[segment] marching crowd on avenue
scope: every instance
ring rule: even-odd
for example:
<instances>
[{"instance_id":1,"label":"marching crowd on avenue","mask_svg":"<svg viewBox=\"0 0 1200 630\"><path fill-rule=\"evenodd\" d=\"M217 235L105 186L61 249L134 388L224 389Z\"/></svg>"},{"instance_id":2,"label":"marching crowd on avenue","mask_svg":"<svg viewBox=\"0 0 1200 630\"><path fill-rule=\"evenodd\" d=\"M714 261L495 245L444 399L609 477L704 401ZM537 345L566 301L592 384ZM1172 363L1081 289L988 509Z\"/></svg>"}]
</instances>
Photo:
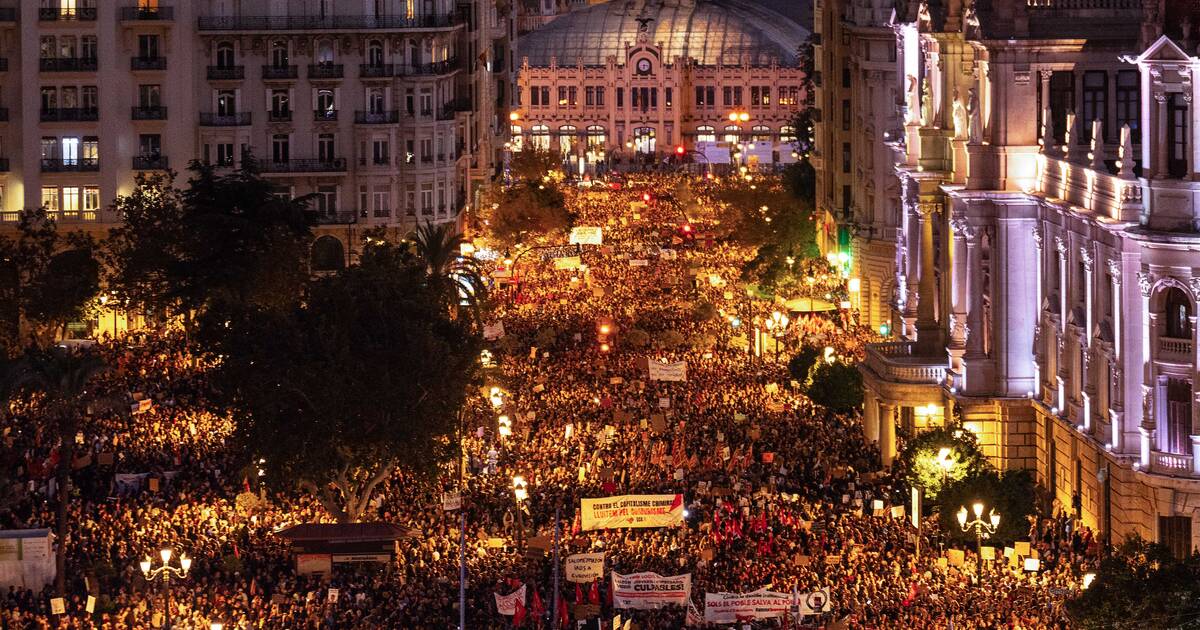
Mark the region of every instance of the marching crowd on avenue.
<instances>
[{"instance_id":1,"label":"marching crowd on avenue","mask_svg":"<svg viewBox=\"0 0 1200 630\"><path fill-rule=\"evenodd\" d=\"M460 491L466 524L466 628L479 629L573 627L580 615L620 616L642 630L714 626L703 621L705 593L806 593L829 588L830 611L816 615L743 622L750 627L934 628L1027 630L1068 627L1061 605L1101 555L1093 534L1067 516L1049 515L1030 524L1030 541L1042 560L1039 572L1016 570L1004 559L981 561L970 547L963 562L947 562L935 518L926 518L918 536L907 515L893 518L892 507L906 505L906 493L880 465L875 445L865 443L858 413L833 413L797 393L786 366L789 352L755 351L754 328L782 306L747 294L738 277L751 249L710 235L716 180L683 181L685 175L632 174L623 186L566 190L577 224L602 228L603 244L528 252L513 268L492 251L496 280L489 346L494 365L483 369L486 383L501 390L499 405L475 391L462 415L465 461L448 463L438 478L417 477L401 469L377 488L364 521L393 523L408 531L391 565L336 564L330 576L299 575L280 530L290 525L334 520L309 495L267 493L229 441L238 418L214 408L206 364L178 331L137 332L97 346L110 366L76 436L67 535L66 604L61 615L51 612L54 587L0 591L0 629L163 628L168 600L170 628L321 629L441 629L458 627L460 513L443 509L443 493ZM37 404L12 405L0 419L7 457L0 458L0 529L55 528L59 437L43 425ZM578 517L581 498L682 493L685 522L673 527L584 530ZM777 343L793 351L803 345L834 349L831 360L853 360L875 336L841 309L825 314L792 314ZM691 606L638 610L613 608L611 573L691 574ZM144 580L137 561L167 545L195 559L190 574L165 586ZM604 552L604 578L584 583L554 582L556 555ZM686 363L686 380L650 380L647 362ZM526 587L526 595L513 615L501 614L495 599ZM527 482L527 499L514 499L514 476ZM497 415L511 419L502 436Z\"/></svg>"}]
</instances>

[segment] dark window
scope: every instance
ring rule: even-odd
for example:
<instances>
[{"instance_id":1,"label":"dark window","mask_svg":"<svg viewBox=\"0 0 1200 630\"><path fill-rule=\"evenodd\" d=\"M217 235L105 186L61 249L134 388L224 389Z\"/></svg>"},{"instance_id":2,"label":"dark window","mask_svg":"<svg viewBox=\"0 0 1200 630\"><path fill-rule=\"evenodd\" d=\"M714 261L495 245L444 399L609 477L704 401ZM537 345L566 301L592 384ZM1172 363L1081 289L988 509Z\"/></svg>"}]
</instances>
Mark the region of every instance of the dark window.
<instances>
[{"instance_id":1,"label":"dark window","mask_svg":"<svg viewBox=\"0 0 1200 630\"><path fill-rule=\"evenodd\" d=\"M725 86L722 90L723 94L723 99L722 99L724 107L730 107L733 105L732 98L732 86Z\"/></svg>"},{"instance_id":2,"label":"dark window","mask_svg":"<svg viewBox=\"0 0 1200 630\"><path fill-rule=\"evenodd\" d=\"M591 107L595 105L595 89L591 86L587 86L585 89L585 107Z\"/></svg>"},{"instance_id":3,"label":"dark window","mask_svg":"<svg viewBox=\"0 0 1200 630\"><path fill-rule=\"evenodd\" d=\"M664 90L664 104L666 108L672 107L673 95L673 88L667 86Z\"/></svg>"},{"instance_id":4,"label":"dark window","mask_svg":"<svg viewBox=\"0 0 1200 630\"><path fill-rule=\"evenodd\" d=\"M849 67L842 67L842 78L841 82L843 88L851 88L851 73Z\"/></svg>"},{"instance_id":5,"label":"dark window","mask_svg":"<svg viewBox=\"0 0 1200 630\"><path fill-rule=\"evenodd\" d=\"M1185 559L1192 553L1192 526L1191 515L1187 516L1158 516L1158 542L1170 549L1173 556L1181 560Z\"/></svg>"},{"instance_id":6,"label":"dark window","mask_svg":"<svg viewBox=\"0 0 1200 630\"><path fill-rule=\"evenodd\" d=\"M704 106L704 90L703 86L697 86L695 89L695 103L698 108Z\"/></svg>"},{"instance_id":7,"label":"dark window","mask_svg":"<svg viewBox=\"0 0 1200 630\"><path fill-rule=\"evenodd\" d=\"M312 247L312 271L325 272L341 270L345 265L344 247L336 237L326 235L315 240Z\"/></svg>"},{"instance_id":8,"label":"dark window","mask_svg":"<svg viewBox=\"0 0 1200 630\"><path fill-rule=\"evenodd\" d=\"M1101 123L1101 139L1108 138L1106 105L1107 101L1107 73L1103 71L1089 71L1084 73L1082 91L1083 109L1082 114L1080 142L1091 142L1093 121L1098 119Z\"/></svg>"},{"instance_id":9,"label":"dark window","mask_svg":"<svg viewBox=\"0 0 1200 630\"><path fill-rule=\"evenodd\" d=\"M851 126L851 114L850 99L843 99L842 104L842 131L849 131Z\"/></svg>"},{"instance_id":10,"label":"dark window","mask_svg":"<svg viewBox=\"0 0 1200 630\"><path fill-rule=\"evenodd\" d=\"M1166 433L1163 437L1162 448L1165 452L1183 455L1191 454L1191 445L1189 437L1191 430L1191 383L1185 379L1169 378L1166 383Z\"/></svg>"},{"instance_id":11,"label":"dark window","mask_svg":"<svg viewBox=\"0 0 1200 630\"><path fill-rule=\"evenodd\" d=\"M1187 120L1189 108L1181 93L1171 93L1168 97L1167 109L1168 121L1168 160L1167 169L1171 177L1182 178L1188 176L1188 161L1187 157L1188 145L1188 137Z\"/></svg>"},{"instance_id":12,"label":"dark window","mask_svg":"<svg viewBox=\"0 0 1200 630\"><path fill-rule=\"evenodd\" d=\"M540 90L535 86L530 88L530 107L538 107L540 104Z\"/></svg>"},{"instance_id":13,"label":"dark window","mask_svg":"<svg viewBox=\"0 0 1200 630\"><path fill-rule=\"evenodd\" d=\"M1064 141L1066 127L1067 113L1074 110L1074 73L1069 71L1056 71L1051 75L1049 90L1050 106L1055 142L1061 145Z\"/></svg>"},{"instance_id":14,"label":"dark window","mask_svg":"<svg viewBox=\"0 0 1200 630\"><path fill-rule=\"evenodd\" d=\"M624 101L624 89L621 87L616 87L616 104L615 102L617 108L622 108ZM697 88L698 90L701 88Z\"/></svg>"},{"instance_id":15,"label":"dark window","mask_svg":"<svg viewBox=\"0 0 1200 630\"><path fill-rule=\"evenodd\" d=\"M1116 121L1118 132L1126 124L1130 127L1133 142L1139 145L1141 140L1140 127L1140 76L1137 70L1122 70L1117 73L1115 96L1116 104Z\"/></svg>"},{"instance_id":16,"label":"dark window","mask_svg":"<svg viewBox=\"0 0 1200 630\"><path fill-rule=\"evenodd\" d=\"M842 173L848 173L851 171L851 144L848 142L844 142L842 146Z\"/></svg>"},{"instance_id":17,"label":"dark window","mask_svg":"<svg viewBox=\"0 0 1200 630\"><path fill-rule=\"evenodd\" d=\"M1190 322L1191 312L1191 306L1189 300L1182 290L1174 287L1168 289L1165 298L1165 335L1170 338L1191 339L1191 326Z\"/></svg>"},{"instance_id":18,"label":"dark window","mask_svg":"<svg viewBox=\"0 0 1200 630\"><path fill-rule=\"evenodd\" d=\"M605 87L599 85L596 89L596 106L600 107L604 106Z\"/></svg>"},{"instance_id":19,"label":"dark window","mask_svg":"<svg viewBox=\"0 0 1200 630\"><path fill-rule=\"evenodd\" d=\"M706 86L706 102L710 108L716 106L715 90L715 86Z\"/></svg>"},{"instance_id":20,"label":"dark window","mask_svg":"<svg viewBox=\"0 0 1200 630\"><path fill-rule=\"evenodd\" d=\"M842 188L842 208L843 218L849 219L851 215L852 197L851 187L845 184Z\"/></svg>"}]
</instances>

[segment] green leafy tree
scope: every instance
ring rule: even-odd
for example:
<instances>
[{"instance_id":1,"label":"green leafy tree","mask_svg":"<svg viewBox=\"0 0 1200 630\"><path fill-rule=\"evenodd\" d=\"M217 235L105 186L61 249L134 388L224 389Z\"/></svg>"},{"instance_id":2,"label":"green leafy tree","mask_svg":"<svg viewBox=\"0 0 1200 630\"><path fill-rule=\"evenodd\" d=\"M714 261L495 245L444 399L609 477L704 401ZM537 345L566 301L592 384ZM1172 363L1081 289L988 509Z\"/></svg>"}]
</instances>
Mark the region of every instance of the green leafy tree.
<instances>
[{"instance_id":1,"label":"green leafy tree","mask_svg":"<svg viewBox=\"0 0 1200 630\"><path fill-rule=\"evenodd\" d=\"M476 315L476 322L480 321L487 299L487 288L484 271L474 258L462 256L461 249L464 239L461 233L455 232L452 224L435 225L427 223L418 227L412 237L416 255L425 268L429 282L434 283L434 291L453 293L460 298L460 303Z\"/></svg>"},{"instance_id":2,"label":"green leafy tree","mask_svg":"<svg viewBox=\"0 0 1200 630\"><path fill-rule=\"evenodd\" d=\"M855 366L839 361L830 362L818 361L810 369L808 378L803 388L803 393L816 403L837 412L848 412L861 407L863 400L862 375Z\"/></svg>"},{"instance_id":3,"label":"green leafy tree","mask_svg":"<svg viewBox=\"0 0 1200 630\"><path fill-rule=\"evenodd\" d=\"M36 343L44 343L64 334L69 323L88 319L93 313L96 297L100 289L100 267L97 244L91 236L81 232L62 233L53 219L41 208L24 210L20 214L14 239L0 237L0 307L6 313L8 342L16 347L22 320L28 327Z\"/></svg>"},{"instance_id":4,"label":"green leafy tree","mask_svg":"<svg viewBox=\"0 0 1200 630\"><path fill-rule=\"evenodd\" d=\"M67 505L70 500L70 474L74 458L79 421L88 404L97 398L91 384L108 368L98 353L87 350L66 351L60 348L41 349L31 347L18 362L5 372L0 390L12 392L23 391L40 397L37 406L46 425L58 439L58 463L55 471L58 503L56 524L58 540L65 541L67 534ZM56 589L61 596L65 591L66 565L66 544L58 544L56 556Z\"/></svg>"},{"instance_id":5,"label":"green leafy tree","mask_svg":"<svg viewBox=\"0 0 1200 630\"><path fill-rule=\"evenodd\" d=\"M263 462L266 483L279 490L299 489L312 495L340 522L360 521L377 486L401 466L414 474L430 474L456 450L457 414L476 375L480 346L468 323L449 315L454 298L427 281L426 266L408 251L383 242L366 248L359 264L329 276L312 280L304 300L287 309L245 308L229 314L227 334L219 336L215 351L224 355L216 375L228 397L224 402L243 415L235 437L242 451Z\"/></svg>"},{"instance_id":6,"label":"green leafy tree","mask_svg":"<svg viewBox=\"0 0 1200 630\"><path fill-rule=\"evenodd\" d=\"M975 477L992 467L980 449L973 433L965 429L959 423L947 427L939 427L923 432L907 441L893 464L894 473L908 486L922 489L929 500L936 500L944 487L970 477Z\"/></svg>"},{"instance_id":7,"label":"green leafy tree","mask_svg":"<svg viewBox=\"0 0 1200 630\"><path fill-rule=\"evenodd\" d=\"M554 183L519 182L510 187L492 189L490 203L485 203L482 214L487 233L501 243L507 245L518 243L530 236L542 237L565 232L573 225L575 217L567 207L563 194Z\"/></svg>"},{"instance_id":8,"label":"green leafy tree","mask_svg":"<svg viewBox=\"0 0 1200 630\"><path fill-rule=\"evenodd\" d=\"M1028 516L1034 513L1035 485L1034 479L1029 470L997 471L989 467L946 485L937 496L942 507L939 512L939 521L942 531L947 532L951 538L966 543L975 543L974 531L963 532L957 521L957 509L963 505L970 510L975 502L981 502L985 505L984 519L993 509L1002 516L997 531L988 538L992 545L1003 545L1027 537L1029 529ZM969 512L971 520L975 516Z\"/></svg>"},{"instance_id":9,"label":"green leafy tree","mask_svg":"<svg viewBox=\"0 0 1200 630\"><path fill-rule=\"evenodd\" d=\"M1127 540L1109 557L1102 561L1089 588L1066 602L1067 613L1078 628L1089 630L1120 628L1192 628L1200 617L1200 556L1193 554L1182 560L1173 557L1166 547L1134 537Z\"/></svg>"},{"instance_id":10,"label":"green leafy tree","mask_svg":"<svg viewBox=\"0 0 1200 630\"><path fill-rule=\"evenodd\" d=\"M105 252L109 270L108 284L125 303L148 311L187 315L203 312L217 302L275 308L290 304L300 294L307 276L308 249L313 239L305 199L291 200L279 197L273 184L260 176L250 158L236 171L218 175L214 166L195 162L190 165L191 177L185 190L174 189L170 173L140 177L133 193L115 199L114 207L124 221L110 233Z\"/></svg>"},{"instance_id":11,"label":"green leafy tree","mask_svg":"<svg viewBox=\"0 0 1200 630\"><path fill-rule=\"evenodd\" d=\"M805 345L800 347L796 354L788 361L788 370L793 380L804 384L807 380L810 372L817 360L822 355L822 350L814 346L809 346Z\"/></svg>"},{"instance_id":12,"label":"green leafy tree","mask_svg":"<svg viewBox=\"0 0 1200 630\"><path fill-rule=\"evenodd\" d=\"M517 182L550 183L558 178L551 175L561 169L562 162L560 157L557 153L547 150L530 147L525 147L520 151L513 153L509 163L509 172L512 179Z\"/></svg>"}]
</instances>

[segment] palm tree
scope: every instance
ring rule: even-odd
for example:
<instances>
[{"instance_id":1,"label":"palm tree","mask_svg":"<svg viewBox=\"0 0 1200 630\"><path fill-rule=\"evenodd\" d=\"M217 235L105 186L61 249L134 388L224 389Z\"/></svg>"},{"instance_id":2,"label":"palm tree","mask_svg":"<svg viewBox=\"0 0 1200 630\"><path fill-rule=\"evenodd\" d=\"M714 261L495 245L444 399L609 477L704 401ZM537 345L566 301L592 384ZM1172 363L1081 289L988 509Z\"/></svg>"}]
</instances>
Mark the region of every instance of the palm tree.
<instances>
[{"instance_id":1,"label":"palm tree","mask_svg":"<svg viewBox=\"0 0 1200 630\"><path fill-rule=\"evenodd\" d=\"M468 307L475 315L478 321L487 298L487 288L483 271L476 259L461 255L461 246L465 241L463 234L454 232L451 224L434 225L427 222L418 227L412 236L415 252L424 265L431 284L443 291L457 304Z\"/></svg>"},{"instance_id":2,"label":"palm tree","mask_svg":"<svg viewBox=\"0 0 1200 630\"><path fill-rule=\"evenodd\" d=\"M88 350L69 351L62 348L43 349L34 347L27 350L21 360L5 374L3 390L22 391L42 396L41 403L49 428L57 434L60 441L56 478L58 502L57 519L56 588L60 596L65 593L67 516L69 497L70 473L74 459L75 437L79 429L80 413L87 403L97 398L91 384L106 368L105 362L96 352Z\"/></svg>"}]
</instances>

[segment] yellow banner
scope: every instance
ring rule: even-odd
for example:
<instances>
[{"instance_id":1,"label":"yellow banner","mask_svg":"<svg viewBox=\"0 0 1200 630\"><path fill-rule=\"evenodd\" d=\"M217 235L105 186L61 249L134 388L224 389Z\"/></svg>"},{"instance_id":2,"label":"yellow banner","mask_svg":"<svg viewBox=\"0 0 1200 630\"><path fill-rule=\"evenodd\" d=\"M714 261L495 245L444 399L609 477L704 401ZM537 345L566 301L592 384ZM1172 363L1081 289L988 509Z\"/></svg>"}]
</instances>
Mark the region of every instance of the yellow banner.
<instances>
[{"instance_id":1,"label":"yellow banner","mask_svg":"<svg viewBox=\"0 0 1200 630\"><path fill-rule=\"evenodd\" d=\"M668 494L666 495L629 495L592 499L581 499L581 514L582 528L588 531L600 529L661 527L681 525L683 521L683 494Z\"/></svg>"}]
</instances>

